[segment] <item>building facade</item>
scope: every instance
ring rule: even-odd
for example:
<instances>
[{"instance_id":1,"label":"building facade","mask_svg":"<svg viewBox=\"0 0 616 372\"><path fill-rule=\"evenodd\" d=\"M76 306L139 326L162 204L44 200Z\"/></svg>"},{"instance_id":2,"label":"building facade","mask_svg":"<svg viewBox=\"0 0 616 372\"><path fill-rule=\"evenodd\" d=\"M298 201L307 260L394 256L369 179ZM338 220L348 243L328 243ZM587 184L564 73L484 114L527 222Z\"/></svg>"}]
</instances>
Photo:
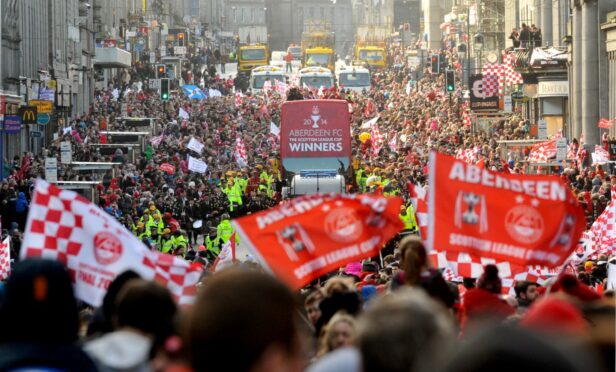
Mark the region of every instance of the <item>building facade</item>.
<instances>
[{"instance_id":1,"label":"building facade","mask_svg":"<svg viewBox=\"0 0 616 372\"><path fill-rule=\"evenodd\" d=\"M600 118L605 117L609 114L609 107L608 94L603 94L610 91L608 69L607 32L602 31L599 20L605 20L608 13L616 10L616 1L584 0L572 0L571 5L572 13L569 37L569 69L571 125L567 133L570 138L579 138L583 136L586 144L590 146L600 143L602 132L597 128L597 123Z\"/></svg>"},{"instance_id":2,"label":"building facade","mask_svg":"<svg viewBox=\"0 0 616 372\"><path fill-rule=\"evenodd\" d=\"M607 94L608 98L608 109L607 107L608 114L608 118L613 120L616 119L616 12L611 12L606 15L605 21L601 26L602 31L605 35L606 43L606 49L608 68L607 78L608 84L608 90ZM613 138L616 134L616 129L613 124L609 135Z\"/></svg>"}]
</instances>

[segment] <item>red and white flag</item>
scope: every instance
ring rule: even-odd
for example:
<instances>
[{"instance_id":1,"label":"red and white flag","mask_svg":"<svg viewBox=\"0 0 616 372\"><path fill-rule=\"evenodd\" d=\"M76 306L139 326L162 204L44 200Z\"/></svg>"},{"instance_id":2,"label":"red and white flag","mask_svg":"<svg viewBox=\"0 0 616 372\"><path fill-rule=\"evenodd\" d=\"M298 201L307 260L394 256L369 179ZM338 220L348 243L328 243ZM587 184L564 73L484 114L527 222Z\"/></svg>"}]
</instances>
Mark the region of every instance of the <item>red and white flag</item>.
<instances>
[{"instance_id":1,"label":"red and white flag","mask_svg":"<svg viewBox=\"0 0 616 372\"><path fill-rule=\"evenodd\" d=\"M589 230L589 235L592 240L592 246L590 254L611 254L616 253L616 185L611 187L612 197L606 208L598 218L594 221Z\"/></svg>"},{"instance_id":2,"label":"red and white flag","mask_svg":"<svg viewBox=\"0 0 616 372\"><path fill-rule=\"evenodd\" d=\"M614 120L610 120L606 118L602 118L597 122L598 128L605 129L610 129L612 126L614 122Z\"/></svg>"},{"instance_id":3,"label":"red and white flag","mask_svg":"<svg viewBox=\"0 0 616 372\"><path fill-rule=\"evenodd\" d=\"M299 289L313 280L346 264L377 255L385 243L404 228L398 214L403 201L398 197L386 197L374 195L348 195L332 194L324 195L314 194L293 199L288 203L270 209L233 220L232 224L241 237L242 244L246 243L264 267L273 272L293 289Z\"/></svg>"},{"instance_id":4,"label":"red and white flag","mask_svg":"<svg viewBox=\"0 0 616 372\"><path fill-rule=\"evenodd\" d=\"M150 140L150 142L154 147L158 147L162 142L164 138L164 136L162 133L161 135L154 137L153 136Z\"/></svg>"},{"instance_id":5,"label":"red and white flag","mask_svg":"<svg viewBox=\"0 0 616 372\"><path fill-rule=\"evenodd\" d=\"M557 152L556 145L557 140L555 138L532 146L528 159L529 163L539 163L546 162L550 159L555 157Z\"/></svg>"},{"instance_id":6,"label":"red and white flag","mask_svg":"<svg viewBox=\"0 0 616 372\"><path fill-rule=\"evenodd\" d=\"M388 143L389 147L392 152L397 152L398 146L398 141L397 132L395 131L390 131L390 133L388 135Z\"/></svg>"},{"instance_id":7,"label":"red and white flag","mask_svg":"<svg viewBox=\"0 0 616 372\"><path fill-rule=\"evenodd\" d=\"M246 148L243 141L240 137L236 137L236 143L235 156L237 164L242 168L247 166L248 162Z\"/></svg>"},{"instance_id":8,"label":"red and white flag","mask_svg":"<svg viewBox=\"0 0 616 372\"><path fill-rule=\"evenodd\" d=\"M378 154L382 147L384 138L383 137L379 129L378 123L375 122L371 127L371 147L372 153L374 156L378 155Z\"/></svg>"},{"instance_id":9,"label":"red and white flag","mask_svg":"<svg viewBox=\"0 0 616 372\"><path fill-rule=\"evenodd\" d=\"M544 274L548 269L545 267L535 267L515 265L507 261L501 261L484 257L472 255L467 253L446 252L437 248L429 252L429 256L434 266L444 270L443 275L454 276L455 280L447 279L445 280L457 281L458 277L479 278L483 272L486 264L495 264L499 269L499 276L504 279L505 278L517 277L522 274L530 272L537 272ZM429 218L427 200L428 199L426 189L422 186L409 183L407 186L409 191L411 202L415 209L416 218L422 240L426 241L428 236Z\"/></svg>"},{"instance_id":10,"label":"red and white flag","mask_svg":"<svg viewBox=\"0 0 616 372\"><path fill-rule=\"evenodd\" d=\"M235 106L237 107L242 105L243 95L241 91L235 93Z\"/></svg>"},{"instance_id":11,"label":"red and white flag","mask_svg":"<svg viewBox=\"0 0 616 372\"><path fill-rule=\"evenodd\" d=\"M228 267L232 266L236 258L236 231L230 237L227 243L224 244L220 252L212 266L212 270L213 272L221 270Z\"/></svg>"},{"instance_id":12,"label":"red and white flag","mask_svg":"<svg viewBox=\"0 0 616 372\"><path fill-rule=\"evenodd\" d=\"M449 253L467 253L474 256L508 262L519 266L536 265L556 267L562 264L574 250L585 227L585 215L576 198L560 178L553 176L530 176L496 173L457 160L452 157L434 152L430 154L429 171L429 226L427 246L431 249L441 249Z\"/></svg>"},{"instance_id":13,"label":"red and white flag","mask_svg":"<svg viewBox=\"0 0 616 372\"><path fill-rule=\"evenodd\" d=\"M0 244L0 280L6 280L10 274L11 270L10 242L10 237L7 236Z\"/></svg>"},{"instance_id":14,"label":"red and white flag","mask_svg":"<svg viewBox=\"0 0 616 372\"><path fill-rule=\"evenodd\" d=\"M149 250L138 238L129 232L116 220L93 203L74 192L61 189L42 180L37 179L28 218L20 255L22 259L29 258L42 258L56 260L65 264L73 280L76 297L93 306L100 306L109 285L117 275L127 270L133 270L146 280L154 280L167 287L180 305L191 304L197 292L196 288L202 269L178 257Z\"/></svg>"},{"instance_id":15,"label":"red and white flag","mask_svg":"<svg viewBox=\"0 0 616 372\"><path fill-rule=\"evenodd\" d=\"M603 164L608 163L610 158L609 153L605 148L599 145L595 145L595 149L593 154L592 155L593 164Z\"/></svg>"}]
</instances>

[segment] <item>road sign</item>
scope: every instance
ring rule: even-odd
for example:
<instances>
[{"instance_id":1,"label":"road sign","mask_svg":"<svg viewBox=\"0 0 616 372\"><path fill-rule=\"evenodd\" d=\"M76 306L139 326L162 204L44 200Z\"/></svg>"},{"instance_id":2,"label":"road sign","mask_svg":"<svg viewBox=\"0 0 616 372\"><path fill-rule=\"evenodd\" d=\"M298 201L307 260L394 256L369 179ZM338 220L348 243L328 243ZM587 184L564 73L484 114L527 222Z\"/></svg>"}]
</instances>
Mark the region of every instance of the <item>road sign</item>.
<instances>
[{"instance_id":1,"label":"road sign","mask_svg":"<svg viewBox=\"0 0 616 372\"><path fill-rule=\"evenodd\" d=\"M42 114L38 114L37 123L41 125L45 125L49 123L51 118L50 114L46 113L40 113Z\"/></svg>"},{"instance_id":2,"label":"road sign","mask_svg":"<svg viewBox=\"0 0 616 372\"><path fill-rule=\"evenodd\" d=\"M174 54L177 55L185 55L187 51L187 50L185 46L174 46Z\"/></svg>"},{"instance_id":3,"label":"road sign","mask_svg":"<svg viewBox=\"0 0 616 372\"><path fill-rule=\"evenodd\" d=\"M149 88L153 90L157 90L160 89L160 79L149 79Z\"/></svg>"},{"instance_id":4,"label":"road sign","mask_svg":"<svg viewBox=\"0 0 616 372\"><path fill-rule=\"evenodd\" d=\"M556 160L558 161L562 161L566 160L567 150L567 139L563 137L561 137L557 139L556 146L557 153L556 154Z\"/></svg>"},{"instance_id":5,"label":"road sign","mask_svg":"<svg viewBox=\"0 0 616 372\"><path fill-rule=\"evenodd\" d=\"M30 137L34 138L38 138L42 137L42 133L39 131L30 131Z\"/></svg>"},{"instance_id":6,"label":"road sign","mask_svg":"<svg viewBox=\"0 0 616 372\"><path fill-rule=\"evenodd\" d=\"M57 178L58 168L57 158L46 158L45 161L45 180L51 183L57 182Z\"/></svg>"},{"instance_id":7,"label":"road sign","mask_svg":"<svg viewBox=\"0 0 616 372\"><path fill-rule=\"evenodd\" d=\"M150 63L153 64L156 62L156 53L154 52L150 52L149 57Z\"/></svg>"},{"instance_id":8,"label":"road sign","mask_svg":"<svg viewBox=\"0 0 616 372\"><path fill-rule=\"evenodd\" d=\"M512 98L513 97L509 96L506 95L502 98L504 98L504 112L510 113L513 111Z\"/></svg>"},{"instance_id":9,"label":"road sign","mask_svg":"<svg viewBox=\"0 0 616 372\"><path fill-rule=\"evenodd\" d=\"M538 120L537 124L538 134L538 138L541 139L547 139L547 121L542 119L540 120Z\"/></svg>"},{"instance_id":10,"label":"road sign","mask_svg":"<svg viewBox=\"0 0 616 372\"><path fill-rule=\"evenodd\" d=\"M36 124L37 122L37 115L38 111L36 106L23 106L19 108L19 115L21 119L22 124Z\"/></svg>"},{"instance_id":11,"label":"road sign","mask_svg":"<svg viewBox=\"0 0 616 372\"><path fill-rule=\"evenodd\" d=\"M14 115L6 115L4 119L4 132L10 134L16 133L20 133L21 129L21 120L20 116Z\"/></svg>"},{"instance_id":12,"label":"road sign","mask_svg":"<svg viewBox=\"0 0 616 372\"><path fill-rule=\"evenodd\" d=\"M64 164L70 164L72 161L72 149L71 142L69 141L64 141L60 143L60 147L61 163Z\"/></svg>"},{"instance_id":13,"label":"road sign","mask_svg":"<svg viewBox=\"0 0 616 372\"><path fill-rule=\"evenodd\" d=\"M53 111L53 103L52 101L44 100L30 100L29 103L30 106L34 106L37 107L37 113L52 113Z\"/></svg>"},{"instance_id":14,"label":"road sign","mask_svg":"<svg viewBox=\"0 0 616 372\"><path fill-rule=\"evenodd\" d=\"M137 39L137 41L134 46L134 50L137 52L141 52L145 49L145 45L146 43L145 39L140 37L140 38Z\"/></svg>"},{"instance_id":15,"label":"road sign","mask_svg":"<svg viewBox=\"0 0 616 372\"><path fill-rule=\"evenodd\" d=\"M161 46L160 49L160 55L161 57L166 56L167 53L166 46Z\"/></svg>"}]
</instances>

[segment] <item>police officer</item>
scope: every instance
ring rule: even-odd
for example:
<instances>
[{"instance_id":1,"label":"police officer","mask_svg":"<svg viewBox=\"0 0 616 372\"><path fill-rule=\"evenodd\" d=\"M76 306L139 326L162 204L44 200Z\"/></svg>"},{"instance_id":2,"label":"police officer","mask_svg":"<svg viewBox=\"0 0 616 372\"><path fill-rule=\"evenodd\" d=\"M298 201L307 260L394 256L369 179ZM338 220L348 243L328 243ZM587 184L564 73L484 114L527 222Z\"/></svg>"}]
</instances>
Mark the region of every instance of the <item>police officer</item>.
<instances>
[{"instance_id":1,"label":"police officer","mask_svg":"<svg viewBox=\"0 0 616 372\"><path fill-rule=\"evenodd\" d=\"M186 254L188 250L188 243L182 231L178 229L178 230L175 231L173 235L174 255L184 257Z\"/></svg>"}]
</instances>

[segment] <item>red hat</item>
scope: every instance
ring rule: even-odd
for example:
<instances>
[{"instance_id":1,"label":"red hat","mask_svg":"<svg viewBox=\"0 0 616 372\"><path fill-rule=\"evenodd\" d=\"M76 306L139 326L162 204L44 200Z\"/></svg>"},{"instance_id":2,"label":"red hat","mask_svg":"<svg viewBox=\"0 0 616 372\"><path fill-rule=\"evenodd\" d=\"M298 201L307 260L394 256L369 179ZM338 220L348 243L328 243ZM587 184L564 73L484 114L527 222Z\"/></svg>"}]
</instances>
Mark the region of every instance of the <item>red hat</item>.
<instances>
[{"instance_id":1,"label":"red hat","mask_svg":"<svg viewBox=\"0 0 616 372\"><path fill-rule=\"evenodd\" d=\"M600 299L601 297L600 295L588 286L578 281L578 280L575 276L568 274L564 274L559 278L557 282L553 284L552 288L552 292L562 291L571 296L575 297L581 301L588 302Z\"/></svg>"},{"instance_id":2,"label":"red hat","mask_svg":"<svg viewBox=\"0 0 616 372\"><path fill-rule=\"evenodd\" d=\"M163 216L165 220L166 219L171 219L172 216L170 212L165 212Z\"/></svg>"},{"instance_id":3,"label":"red hat","mask_svg":"<svg viewBox=\"0 0 616 372\"><path fill-rule=\"evenodd\" d=\"M206 249L204 245L200 245L198 248L198 251L205 251Z\"/></svg>"},{"instance_id":4,"label":"red hat","mask_svg":"<svg viewBox=\"0 0 616 372\"><path fill-rule=\"evenodd\" d=\"M581 313L574 305L562 299L552 297L535 303L520 321L520 325L524 327L552 333L558 333L579 334L588 332L588 325Z\"/></svg>"}]
</instances>

